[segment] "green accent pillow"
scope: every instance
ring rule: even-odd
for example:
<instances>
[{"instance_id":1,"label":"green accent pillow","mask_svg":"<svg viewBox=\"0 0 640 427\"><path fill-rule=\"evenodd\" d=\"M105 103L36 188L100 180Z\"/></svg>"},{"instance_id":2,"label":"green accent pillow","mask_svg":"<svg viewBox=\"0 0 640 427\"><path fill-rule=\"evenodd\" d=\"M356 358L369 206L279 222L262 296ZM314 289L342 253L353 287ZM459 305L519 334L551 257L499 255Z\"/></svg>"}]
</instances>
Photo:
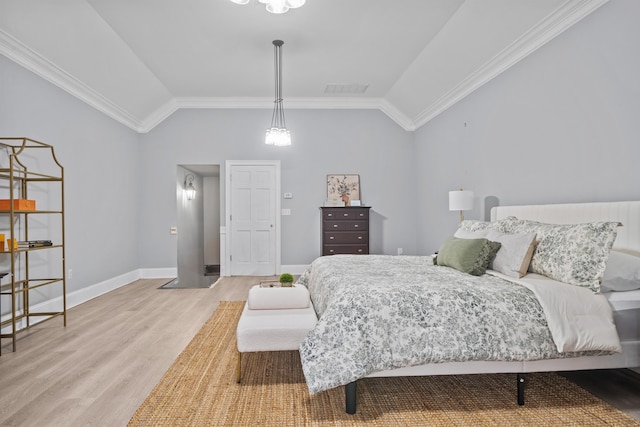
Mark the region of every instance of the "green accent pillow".
<instances>
[{"instance_id":1,"label":"green accent pillow","mask_svg":"<svg viewBox=\"0 0 640 427\"><path fill-rule=\"evenodd\" d=\"M450 267L475 276L479 276L484 274L489 264L494 258L502 243L490 241L484 238L474 239L463 239L454 237L450 237L443 243L438 252L436 261L438 265Z\"/></svg>"}]
</instances>

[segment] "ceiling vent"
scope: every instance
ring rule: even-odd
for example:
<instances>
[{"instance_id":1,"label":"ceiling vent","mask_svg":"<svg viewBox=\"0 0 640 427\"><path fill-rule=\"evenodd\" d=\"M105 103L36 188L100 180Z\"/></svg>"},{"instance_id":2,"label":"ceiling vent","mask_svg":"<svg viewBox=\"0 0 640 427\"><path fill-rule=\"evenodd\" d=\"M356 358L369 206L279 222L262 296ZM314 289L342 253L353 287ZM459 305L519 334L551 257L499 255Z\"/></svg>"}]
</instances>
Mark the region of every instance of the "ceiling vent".
<instances>
[{"instance_id":1,"label":"ceiling vent","mask_svg":"<svg viewBox=\"0 0 640 427\"><path fill-rule=\"evenodd\" d=\"M367 84L350 83L348 84L327 84L324 91L325 94L360 94L364 93L367 89L369 85Z\"/></svg>"}]
</instances>

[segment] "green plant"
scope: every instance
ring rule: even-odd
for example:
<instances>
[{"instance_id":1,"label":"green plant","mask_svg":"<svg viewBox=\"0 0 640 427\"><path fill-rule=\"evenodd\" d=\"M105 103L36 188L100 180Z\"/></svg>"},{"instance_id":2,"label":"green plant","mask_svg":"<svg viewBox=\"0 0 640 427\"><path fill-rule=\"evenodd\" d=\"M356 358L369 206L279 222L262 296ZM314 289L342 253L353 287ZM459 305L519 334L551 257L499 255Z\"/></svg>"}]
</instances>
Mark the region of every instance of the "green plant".
<instances>
[{"instance_id":1,"label":"green plant","mask_svg":"<svg viewBox=\"0 0 640 427\"><path fill-rule=\"evenodd\" d=\"M288 273L284 273L280 275L279 282L280 282L282 287L291 287L293 283L294 279L293 275L292 275Z\"/></svg>"}]
</instances>

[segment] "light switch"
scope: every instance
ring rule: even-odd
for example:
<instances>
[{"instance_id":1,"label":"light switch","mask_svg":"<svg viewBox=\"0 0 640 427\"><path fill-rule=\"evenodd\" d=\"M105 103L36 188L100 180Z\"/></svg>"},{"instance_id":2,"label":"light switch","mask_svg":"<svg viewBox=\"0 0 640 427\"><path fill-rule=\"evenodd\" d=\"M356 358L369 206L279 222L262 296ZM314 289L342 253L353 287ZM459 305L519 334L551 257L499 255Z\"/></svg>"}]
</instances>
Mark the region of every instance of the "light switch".
<instances>
[{"instance_id":1,"label":"light switch","mask_svg":"<svg viewBox=\"0 0 640 427\"><path fill-rule=\"evenodd\" d=\"M291 215L291 209L281 209L281 215L286 216Z\"/></svg>"},{"instance_id":2,"label":"light switch","mask_svg":"<svg viewBox=\"0 0 640 427\"><path fill-rule=\"evenodd\" d=\"M290 192L285 192L284 195L284 199L291 199L293 198L293 194Z\"/></svg>"}]
</instances>

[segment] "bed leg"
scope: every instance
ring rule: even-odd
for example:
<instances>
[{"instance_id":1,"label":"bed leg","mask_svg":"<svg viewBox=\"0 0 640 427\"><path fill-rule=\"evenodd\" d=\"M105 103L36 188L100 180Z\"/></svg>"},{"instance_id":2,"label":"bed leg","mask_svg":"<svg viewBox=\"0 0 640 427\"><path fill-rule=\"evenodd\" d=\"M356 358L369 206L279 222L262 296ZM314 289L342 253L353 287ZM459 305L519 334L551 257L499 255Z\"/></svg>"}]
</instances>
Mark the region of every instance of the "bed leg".
<instances>
[{"instance_id":1,"label":"bed leg","mask_svg":"<svg viewBox=\"0 0 640 427\"><path fill-rule=\"evenodd\" d=\"M520 406L524 405L524 399L525 379L525 375L521 373L517 373L517 402Z\"/></svg>"},{"instance_id":2,"label":"bed leg","mask_svg":"<svg viewBox=\"0 0 640 427\"><path fill-rule=\"evenodd\" d=\"M352 381L354 382L348 383L345 387L346 412L346 413L351 414L355 414L356 410L356 399L357 381Z\"/></svg>"},{"instance_id":3,"label":"bed leg","mask_svg":"<svg viewBox=\"0 0 640 427\"><path fill-rule=\"evenodd\" d=\"M241 365L242 353L238 351L237 354L237 383L240 383L241 381Z\"/></svg>"}]
</instances>

